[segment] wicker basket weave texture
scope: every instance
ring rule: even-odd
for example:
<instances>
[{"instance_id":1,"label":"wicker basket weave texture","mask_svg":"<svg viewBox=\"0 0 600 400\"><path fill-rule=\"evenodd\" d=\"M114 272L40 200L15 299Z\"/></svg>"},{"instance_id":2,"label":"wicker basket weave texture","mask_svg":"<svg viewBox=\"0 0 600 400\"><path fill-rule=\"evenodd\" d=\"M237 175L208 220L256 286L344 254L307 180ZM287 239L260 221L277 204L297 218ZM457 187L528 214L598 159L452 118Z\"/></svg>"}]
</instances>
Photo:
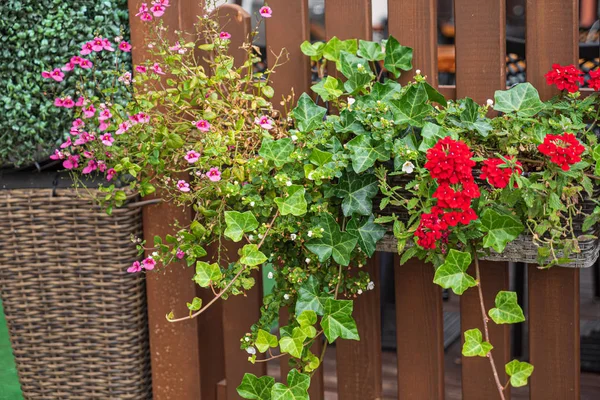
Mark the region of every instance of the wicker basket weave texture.
<instances>
[{"instance_id":1,"label":"wicker basket weave texture","mask_svg":"<svg viewBox=\"0 0 600 400\"><path fill-rule=\"evenodd\" d=\"M90 201L81 198L82 191L57 189L53 197L52 189L0 190L0 289L23 393L26 399L151 399L151 387L149 347L144 277L126 273L126 269L138 254L129 236L141 234L141 211L140 207L115 209L111 217Z\"/></svg>"}]
</instances>

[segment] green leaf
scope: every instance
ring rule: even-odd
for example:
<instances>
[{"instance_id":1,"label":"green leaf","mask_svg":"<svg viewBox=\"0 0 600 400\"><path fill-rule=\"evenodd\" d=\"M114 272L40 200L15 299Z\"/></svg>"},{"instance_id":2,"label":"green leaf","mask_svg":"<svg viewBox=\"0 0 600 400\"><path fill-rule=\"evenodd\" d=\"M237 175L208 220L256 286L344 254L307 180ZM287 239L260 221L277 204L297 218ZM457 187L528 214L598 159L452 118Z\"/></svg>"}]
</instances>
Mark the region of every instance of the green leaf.
<instances>
[{"instance_id":1,"label":"green leaf","mask_svg":"<svg viewBox=\"0 0 600 400\"><path fill-rule=\"evenodd\" d=\"M318 150L320 149L314 148L309 158L309 161L315 165L321 167L323 166L332 160L333 156L333 154L329 152Z\"/></svg>"},{"instance_id":2,"label":"green leaf","mask_svg":"<svg viewBox=\"0 0 600 400\"><path fill-rule=\"evenodd\" d=\"M321 97L325 101L330 101L339 97L343 94L343 84L340 80L330 76L327 77L311 87L311 89Z\"/></svg>"},{"instance_id":3,"label":"green leaf","mask_svg":"<svg viewBox=\"0 0 600 400\"><path fill-rule=\"evenodd\" d=\"M489 315L496 324L511 324L525 321L524 313L517 301L517 294L514 292L504 291L500 291L495 298L495 303L496 307L489 310Z\"/></svg>"},{"instance_id":4,"label":"green leaf","mask_svg":"<svg viewBox=\"0 0 600 400\"><path fill-rule=\"evenodd\" d=\"M190 311L197 311L201 309L202 305L202 299L195 296L192 302L193 303L187 303L187 306Z\"/></svg>"},{"instance_id":5,"label":"green leaf","mask_svg":"<svg viewBox=\"0 0 600 400\"><path fill-rule=\"evenodd\" d=\"M275 383L272 388L271 395L271 400L309 400L308 389L310 385L310 377L297 371L296 369L292 369L288 374L287 379L288 386L281 383Z\"/></svg>"},{"instance_id":6,"label":"green leaf","mask_svg":"<svg viewBox=\"0 0 600 400\"><path fill-rule=\"evenodd\" d=\"M308 133L321 126L324 117L327 111L326 109L315 104L308 94L304 93L299 98L297 106L293 110L293 115L299 131L304 133Z\"/></svg>"},{"instance_id":7,"label":"green leaf","mask_svg":"<svg viewBox=\"0 0 600 400\"><path fill-rule=\"evenodd\" d=\"M271 390L275 383L275 378L268 376L263 376L259 378L252 374L245 373L241 383L237 388L237 392L242 398L252 400L271 400Z\"/></svg>"},{"instance_id":8,"label":"green leaf","mask_svg":"<svg viewBox=\"0 0 600 400\"><path fill-rule=\"evenodd\" d=\"M168 148L175 149L181 148L184 144L184 140L178 134L174 133L170 133L167 138L166 144Z\"/></svg>"},{"instance_id":9,"label":"green leaf","mask_svg":"<svg viewBox=\"0 0 600 400\"><path fill-rule=\"evenodd\" d=\"M507 113L516 112L518 116L527 117L532 117L544 108L544 104L540 100L538 92L530 83L520 83L509 89L495 92L495 99L494 110Z\"/></svg>"},{"instance_id":10,"label":"green leaf","mask_svg":"<svg viewBox=\"0 0 600 400\"><path fill-rule=\"evenodd\" d=\"M329 343L333 343L339 336L344 339L359 340L359 337L355 321L352 317L353 305L353 300L337 300L330 298L328 298L325 304L324 314L321 321L321 326L326 337Z\"/></svg>"},{"instance_id":11,"label":"green leaf","mask_svg":"<svg viewBox=\"0 0 600 400\"><path fill-rule=\"evenodd\" d=\"M352 54L357 54L358 45L356 39L351 39L342 41L335 36L328 41L323 50L323 57L328 60L336 62L336 66L338 69L340 68L339 63L342 50Z\"/></svg>"},{"instance_id":12,"label":"green leaf","mask_svg":"<svg viewBox=\"0 0 600 400\"><path fill-rule=\"evenodd\" d=\"M334 128L336 132L341 133L353 133L358 136L367 132L362 124L356 117L355 113L345 108L340 114L338 119L334 121Z\"/></svg>"},{"instance_id":13,"label":"green leaf","mask_svg":"<svg viewBox=\"0 0 600 400\"><path fill-rule=\"evenodd\" d=\"M483 243L484 248L492 248L499 253L503 252L507 244L518 237L521 232L523 231L524 227L518 219L512 215L508 214L501 214L491 208L487 208L483 213L481 217L481 230L486 233Z\"/></svg>"},{"instance_id":14,"label":"green leaf","mask_svg":"<svg viewBox=\"0 0 600 400\"><path fill-rule=\"evenodd\" d=\"M241 253L240 263L250 266L255 266L264 263L268 258L259 250L257 245L253 244L247 244L242 248Z\"/></svg>"},{"instance_id":15,"label":"green leaf","mask_svg":"<svg viewBox=\"0 0 600 400\"><path fill-rule=\"evenodd\" d=\"M510 376L510 382L513 387L519 387L527 385L527 381L533 372L534 366L526 362L522 362L517 360L513 360L505 365L505 370L507 375Z\"/></svg>"},{"instance_id":16,"label":"green leaf","mask_svg":"<svg viewBox=\"0 0 600 400\"><path fill-rule=\"evenodd\" d=\"M264 138L261 147L258 154L268 160L273 161L277 167L281 167L288 162L290 162L290 156L294 149L293 141L289 138L285 138L277 140L273 140L270 138Z\"/></svg>"},{"instance_id":17,"label":"green leaf","mask_svg":"<svg viewBox=\"0 0 600 400\"><path fill-rule=\"evenodd\" d=\"M297 321L301 327L310 326L314 325L317 321L317 315L315 311L311 310L306 310L297 316Z\"/></svg>"},{"instance_id":18,"label":"green leaf","mask_svg":"<svg viewBox=\"0 0 600 400\"><path fill-rule=\"evenodd\" d=\"M337 197L343 198L342 206L342 210L345 216L350 216L356 214L367 216L372 214L372 199L378 192L378 180L376 176L372 174L359 175L349 171L340 178L339 184L335 186L335 193Z\"/></svg>"},{"instance_id":19,"label":"green leaf","mask_svg":"<svg viewBox=\"0 0 600 400\"><path fill-rule=\"evenodd\" d=\"M347 79L344 85L344 89L351 94L355 93L366 86L370 81L374 79L375 77L371 70L368 60L356 56L347 52L343 51L340 57L340 68L342 73Z\"/></svg>"},{"instance_id":20,"label":"green leaf","mask_svg":"<svg viewBox=\"0 0 600 400\"><path fill-rule=\"evenodd\" d=\"M433 109L431 105L427 103L428 99L428 95L423 85L411 85L401 98L390 103L394 117L394 123L401 125L407 125L417 127L423 127L425 117L430 114L431 110Z\"/></svg>"},{"instance_id":21,"label":"green leaf","mask_svg":"<svg viewBox=\"0 0 600 400\"><path fill-rule=\"evenodd\" d=\"M196 273L193 279L199 286L204 287L208 287L211 282L218 281L221 277L221 271L219 266L217 263L209 264L199 260L196 264Z\"/></svg>"},{"instance_id":22,"label":"green leaf","mask_svg":"<svg viewBox=\"0 0 600 400\"><path fill-rule=\"evenodd\" d=\"M301 315L308 310L313 311L318 315L323 315L324 311L324 307L326 300L332 296L325 292L321 292L319 289L319 281L314 275L310 275L307 281L299 288L297 302L296 300L295 315Z\"/></svg>"},{"instance_id":23,"label":"green leaf","mask_svg":"<svg viewBox=\"0 0 600 400\"><path fill-rule=\"evenodd\" d=\"M447 131L442 127L438 125L428 122L426 122L423 127L422 132L421 130L422 141L418 149L421 152L427 152L427 150L435 145L440 139L451 135L451 133Z\"/></svg>"},{"instance_id":24,"label":"green leaf","mask_svg":"<svg viewBox=\"0 0 600 400\"><path fill-rule=\"evenodd\" d=\"M493 128L489 122L484 118L479 115L479 106L470 98L465 98L462 104L464 108L460 115L461 124L463 128L473 131L477 131L481 136L486 137Z\"/></svg>"},{"instance_id":25,"label":"green leaf","mask_svg":"<svg viewBox=\"0 0 600 400\"><path fill-rule=\"evenodd\" d=\"M300 185L292 185L287 188L288 197L282 198L275 198L274 201L277 205L280 212L283 216L291 214L295 216L302 216L306 214L307 210L307 202L305 198L305 188Z\"/></svg>"},{"instance_id":26,"label":"green leaf","mask_svg":"<svg viewBox=\"0 0 600 400\"><path fill-rule=\"evenodd\" d=\"M243 237L243 233L250 232L258 228L258 222L253 214L249 211L242 213L235 211L225 211L225 221L227 226L224 232L225 236L231 239L235 242L239 242Z\"/></svg>"},{"instance_id":27,"label":"green leaf","mask_svg":"<svg viewBox=\"0 0 600 400\"><path fill-rule=\"evenodd\" d=\"M403 46L391 35L386 42L386 45L384 63L384 67L393 75L395 79L398 79L401 73L401 70L406 71L411 70L412 68L413 48Z\"/></svg>"},{"instance_id":28,"label":"green leaf","mask_svg":"<svg viewBox=\"0 0 600 400\"><path fill-rule=\"evenodd\" d=\"M382 239L387 231L385 227L374 223L374 217L372 214L362 225L360 220L356 217L354 217L347 223L347 232L354 235L358 238L358 244L368 257L371 257L375 251L377 242Z\"/></svg>"},{"instance_id":29,"label":"green leaf","mask_svg":"<svg viewBox=\"0 0 600 400\"><path fill-rule=\"evenodd\" d=\"M312 353L309 351L305 357L303 357L303 361L304 361L308 364L304 367L305 372L311 372L315 370L319 367L320 363L320 359Z\"/></svg>"},{"instance_id":30,"label":"green leaf","mask_svg":"<svg viewBox=\"0 0 600 400\"><path fill-rule=\"evenodd\" d=\"M279 341L280 348L282 353L287 353L297 358L301 358L304 347L304 342L308 337L301 328L295 327L292 332L291 336L282 336Z\"/></svg>"},{"instance_id":31,"label":"green leaf","mask_svg":"<svg viewBox=\"0 0 600 400\"><path fill-rule=\"evenodd\" d=\"M255 343L257 349L262 353L266 352L269 348L273 347L277 347L278 343L277 337L266 331L262 329L259 329Z\"/></svg>"},{"instance_id":32,"label":"green leaf","mask_svg":"<svg viewBox=\"0 0 600 400\"><path fill-rule=\"evenodd\" d=\"M447 102L444 96L438 91L425 81L421 82L420 81L420 85L423 85L426 91L428 98L429 101L438 103L439 104L445 106L447 105Z\"/></svg>"},{"instance_id":33,"label":"green leaf","mask_svg":"<svg viewBox=\"0 0 600 400\"><path fill-rule=\"evenodd\" d=\"M325 213L321 218L320 226L323 228L322 237L311 240L306 243L306 247L312 252L318 256L320 262L324 262L331 257L340 265L347 266L350 261L350 255L357 243L357 238L346 232L341 232L340 227L330 213Z\"/></svg>"},{"instance_id":34,"label":"green leaf","mask_svg":"<svg viewBox=\"0 0 600 400\"><path fill-rule=\"evenodd\" d=\"M380 43L369 41L359 40L359 48L357 54L359 56L370 61L380 61L385 58L385 54Z\"/></svg>"},{"instance_id":35,"label":"green leaf","mask_svg":"<svg viewBox=\"0 0 600 400\"><path fill-rule=\"evenodd\" d=\"M390 156L390 151L385 149L385 144L383 141L376 144L377 145L372 144L372 139L367 135L359 135L347 143L346 146L353 156L352 159L352 168L357 173L363 172L372 167L376 161L384 162L389 160Z\"/></svg>"},{"instance_id":36,"label":"green leaf","mask_svg":"<svg viewBox=\"0 0 600 400\"><path fill-rule=\"evenodd\" d=\"M316 42L312 44L308 41L304 41L301 45L301 50L305 55L310 56L313 60L318 61L323 55L324 48L326 43L320 42Z\"/></svg>"},{"instance_id":37,"label":"green leaf","mask_svg":"<svg viewBox=\"0 0 600 400\"><path fill-rule=\"evenodd\" d=\"M444 263L436 270L433 282L441 286L446 289L451 288L455 294L460 295L470 287L476 286L477 284L474 278L468 274L466 272L471 263L471 257L470 253L458 251L451 248Z\"/></svg>"},{"instance_id":38,"label":"green leaf","mask_svg":"<svg viewBox=\"0 0 600 400\"><path fill-rule=\"evenodd\" d=\"M471 357L475 356L486 357L489 352L494 348L489 342L483 340L481 331L476 328L475 329L471 329L464 332L464 337L465 339L462 350L462 354L467 357Z\"/></svg>"},{"instance_id":39,"label":"green leaf","mask_svg":"<svg viewBox=\"0 0 600 400\"><path fill-rule=\"evenodd\" d=\"M399 98L401 91L401 85L393 80L386 80L385 83L375 82L373 86L369 95L360 97L358 100L368 102L375 102L380 101L386 103L391 100Z\"/></svg>"}]
</instances>

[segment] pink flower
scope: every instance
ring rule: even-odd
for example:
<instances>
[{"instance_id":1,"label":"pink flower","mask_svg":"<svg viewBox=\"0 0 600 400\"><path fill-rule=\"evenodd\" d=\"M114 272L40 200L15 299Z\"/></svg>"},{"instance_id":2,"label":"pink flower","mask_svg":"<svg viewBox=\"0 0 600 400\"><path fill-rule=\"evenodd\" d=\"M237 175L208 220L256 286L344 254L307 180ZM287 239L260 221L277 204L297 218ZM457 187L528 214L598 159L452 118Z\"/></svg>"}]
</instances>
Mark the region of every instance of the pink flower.
<instances>
[{"instance_id":1,"label":"pink flower","mask_svg":"<svg viewBox=\"0 0 600 400\"><path fill-rule=\"evenodd\" d=\"M139 261L136 261L132 263L132 264L127 270L128 273L134 273L141 272L142 268L142 267Z\"/></svg>"},{"instance_id":2,"label":"pink flower","mask_svg":"<svg viewBox=\"0 0 600 400\"><path fill-rule=\"evenodd\" d=\"M82 119L78 118L73 121L72 126L73 128L78 129L84 127L85 125L84 121Z\"/></svg>"},{"instance_id":3,"label":"pink flower","mask_svg":"<svg viewBox=\"0 0 600 400\"><path fill-rule=\"evenodd\" d=\"M179 180L176 185L179 190L183 192L188 192L190 191L190 187L188 183L184 180Z\"/></svg>"},{"instance_id":4,"label":"pink flower","mask_svg":"<svg viewBox=\"0 0 600 400\"><path fill-rule=\"evenodd\" d=\"M135 67L135 71L139 72L140 73L145 73L147 72L147 68L145 66L139 65Z\"/></svg>"},{"instance_id":5,"label":"pink flower","mask_svg":"<svg viewBox=\"0 0 600 400\"><path fill-rule=\"evenodd\" d=\"M85 69L89 69L93 67L93 63L87 59L82 59L79 64L81 68Z\"/></svg>"},{"instance_id":6,"label":"pink flower","mask_svg":"<svg viewBox=\"0 0 600 400\"><path fill-rule=\"evenodd\" d=\"M74 56L70 58L70 63L77 65L79 65L82 60L83 59L79 56Z\"/></svg>"},{"instance_id":7,"label":"pink flower","mask_svg":"<svg viewBox=\"0 0 600 400\"><path fill-rule=\"evenodd\" d=\"M121 41L121 42L118 47L121 51L126 52L130 52L132 48L131 44L125 41Z\"/></svg>"},{"instance_id":8,"label":"pink flower","mask_svg":"<svg viewBox=\"0 0 600 400\"><path fill-rule=\"evenodd\" d=\"M166 7L162 5L158 4L153 4L150 9L150 10L154 16L155 17L160 17L164 14Z\"/></svg>"},{"instance_id":9,"label":"pink flower","mask_svg":"<svg viewBox=\"0 0 600 400\"><path fill-rule=\"evenodd\" d=\"M140 19L145 22L147 22L152 21L153 17L151 16L153 15L147 12L141 14Z\"/></svg>"},{"instance_id":10,"label":"pink flower","mask_svg":"<svg viewBox=\"0 0 600 400\"><path fill-rule=\"evenodd\" d=\"M71 127L69 132L71 136L76 136L80 134L80 132L77 128Z\"/></svg>"},{"instance_id":11,"label":"pink flower","mask_svg":"<svg viewBox=\"0 0 600 400\"><path fill-rule=\"evenodd\" d=\"M97 169L98 165L96 161L92 159L90 161L89 159L87 166L82 170L82 174L89 174Z\"/></svg>"},{"instance_id":12,"label":"pink flower","mask_svg":"<svg viewBox=\"0 0 600 400\"><path fill-rule=\"evenodd\" d=\"M178 248L176 252L176 257L179 259L183 259L185 255L185 254L182 250Z\"/></svg>"},{"instance_id":13,"label":"pink flower","mask_svg":"<svg viewBox=\"0 0 600 400\"><path fill-rule=\"evenodd\" d=\"M61 67L62 71L70 71L74 69L75 68L75 64L71 62L67 62L62 68Z\"/></svg>"},{"instance_id":14,"label":"pink flower","mask_svg":"<svg viewBox=\"0 0 600 400\"><path fill-rule=\"evenodd\" d=\"M91 43L92 47L92 49L94 52L98 52L102 51L104 46L103 39L101 38L96 37Z\"/></svg>"},{"instance_id":15,"label":"pink flower","mask_svg":"<svg viewBox=\"0 0 600 400\"><path fill-rule=\"evenodd\" d=\"M129 117L130 121L131 121L135 124L140 123L146 123L150 121L150 118L148 114L141 112L137 114L135 114Z\"/></svg>"},{"instance_id":16,"label":"pink flower","mask_svg":"<svg viewBox=\"0 0 600 400\"><path fill-rule=\"evenodd\" d=\"M64 155L60 150L56 149L55 150L54 154L50 155L49 158L53 160L60 160L64 159L65 156Z\"/></svg>"},{"instance_id":17,"label":"pink flower","mask_svg":"<svg viewBox=\"0 0 600 400\"><path fill-rule=\"evenodd\" d=\"M124 123L119 124L117 131L116 132L115 131L116 135L120 135L126 132L130 127L131 126L129 122L128 121L122 122Z\"/></svg>"},{"instance_id":18,"label":"pink flower","mask_svg":"<svg viewBox=\"0 0 600 400\"><path fill-rule=\"evenodd\" d=\"M92 158L94 157L94 153L89 151L84 151L83 154L84 157L88 159Z\"/></svg>"},{"instance_id":19,"label":"pink flower","mask_svg":"<svg viewBox=\"0 0 600 400\"><path fill-rule=\"evenodd\" d=\"M68 108L72 108L75 106L75 102L72 100L70 96L69 96L65 98L63 102L63 107Z\"/></svg>"},{"instance_id":20,"label":"pink flower","mask_svg":"<svg viewBox=\"0 0 600 400\"><path fill-rule=\"evenodd\" d=\"M191 164L197 162L200 156L201 155L197 152L193 150L191 150L187 152L187 154L183 157Z\"/></svg>"},{"instance_id":21,"label":"pink flower","mask_svg":"<svg viewBox=\"0 0 600 400\"><path fill-rule=\"evenodd\" d=\"M86 42L85 45L84 43L80 52L81 55L88 55L92 53L93 49L93 47L92 42Z\"/></svg>"},{"instance_id":22,"label":"pink flower","mask_svg":"<svg viewBox=\"0 0 600 400\"><path fill-rule=\"evenodd\" d=\"M132 74L129 72L125 72L123 75L119 76L118 80L119 82L123 82L125 85L129 85L131 82L132 78Z\"/></svg>"},{"instance_id":23,"label":"pink flower","mask_svg":"<svg viewBox=\"0 0 600 400\"><path fill-rule=\"evenodd\" d=\"M116 175L116 172L114 168L109 168L106 175L106 179L109 181L113 179L112 178Z\"/></svg>"},{"instance_id":24,"label":"pink flower","mask_svg":"<svg viewBox=\"0 0 600 400\"><path fill-rule=\"evenodd\" d=\"M112 146L114 139L110 133L107 133L101 136L100 137L101 142L106 146Z\"/></svg>"},{"instance_id":25,"label":"pink flower","mask_svg":"<svg viewBox=\"0 0 600 400\"><path fill-rule=\"evenodd\" d=\"M184 54L187 50L186 48L182 48L179 42L175 42L177 43L173 46L169 47L169 50L174 52L176 51L180 54Z\"/></svg>"},{"instance_id":26,"label":"pink flower","mask_svg":"<svg viewBox=\"0 0 600 400\"><path fill-rule=\"evenodd\" d=\"M270 18L272 15L272 10L271 8L267 6L264 6L260 8L259 13L262 17L266 18Z\"/></svg>"},{"instance_id":27,"label":"pink flower","mask_svg":"<svg viewBox=\"0 0 600 400\"><path fill-rule=\"evenodd\" d=\"M57 68L50 72L46 71L42 71L42 76L45 78L49 78L53 79L58 82L62 81L64 77L64 73L58 68Z\"/></svg>"},{"instance_id":28,"label":"pink flower","mask_svg":"<svg viewBox=\"0 0 600 400\"><path fill-rule=\"evenodd\" d=\"M98 170L101 172L105 172L107 168L107 166L105 162L100 160L97 164L98 164Z\"/></svg>"},{"instance_id":29,"label":"pink flower","mask_svg":"<svg viewBox=\"0 0 600 400\"><path fill-rule=\"evenodd\" d=\"M111 52L114 51L114 47L113 49L112 44L109 39L102 39L102 46L104 50L111 51Z\"/></svg>"},{"instance_id":30,"label":"pink flower","mask_svg":"<svg viewBox=\"0 0 600 400\"><path fill-rule=\"evenodd\" d=\"M155 4L159 4L165 7L168 7L170 2L170 0L155 0L151 3Z\"/></svg>"},{"instance_id":31,"label":"pink flower","mask_svg":"<svg viewBox=\"0 0 600 400\"><path fill-rule=\"evenodd\" d=\"M273 121L269 118L267 116L263 116L259 118L258 117L255 119L255 123L258 125L260 125L263 129L270 130L273 128Z\"/></svg>"},{"instance_id":32,"label":"pink flower","mask_svg":"<svg viewBox=\"0 0 600 400\"><path fill-rule=\"evenodd\" d=\"M47 71L42 71L42 73L41 74L43 78L47 79L51 78L51 72Z\"/></svg>"},{"instance_id":33,"label":"pink flower","mask_svg":"<svg viewBox=\"0 0 600 400\"><path fill-rule=\"evenodd\" d=\"M153 270L156 264L156 261L151 257L146 257L142 262L142 267L147 270Z\"/></svg>"},{"instance_id":34,"label":"pink flower","mask_svg":"<svg viewBox=\"0 0 600 400\"><path fill-rule=\"evenodd\" d=\"M64 161L63 162L63 167L70 170L71 169L79 167L78 166L79 155L69 155L67 159Z\"/></svg>"},{"instance_id":35,"label":"pink flower","mask_svg":"<svg viewBox=\"0 0 600 400\"><path fill-rule=\"evenodd\" d=\"M209 122L205 120L201 120L194 122L194 124L201 132L207 132L209 131L211 126Z\"/></svg>"},{"instance_id":36,"label":"pink flower","mask_svg":"<svg viewBox=\"0 0 600 400\"><path fill-rule=\"evenodd\" d=\"M221 172L215 167L214 167L209 170L210 171L206 174L210 181L216 182L221 180Z\"/></svg>"},{"instance_id":37,"label":"pink flower","mask_svg":"<svg viewBox=\"0 0 600 400\"><path fill-rule=\"evenodd\" d=\"M80 136L76 139L75 144L76 146L82 145L86 143L95 139L95 137L87 132L82 132Z\"/></svg>"},{"instance_id":38,"label":"pink flower","mask_svg":"<svg viewBox=\"0 0 600 400\"><path fill-rule=\"evenodd\" d=\"M219 38L224 40L226 39L230 39L232 35L227 32L223 31L224 32L220 32L219 37Z\"/></svg>"},{"instance_id":39,"label":"pink flower","mask_svg":"<svg viewBox=\"0 0 600 400\"><path fill-rule=\"evenodd\" d=\"M54 106L59 107L63 107L64 103L64 99L62 98L55 98L54 102Z\"/></svg>"},{"instance_id":40,"label":"pink flower","mask_svg":"<svg viewBox=\"0 0 600 400\"><path fill-rule=\"evenodd\" d=\"M99 122L100 121L103 121L111 118L112 116L112 115L109 109L103 109L100 113L98 117Z\"/></svg>"},{"instance_id":41,"label":"pink flower","mask_svg":"<svg viewBox=\"0 0 600 400\"><path fill-rule=\"evenodd\" d=\"M152 70L157 74L162 75L166 74L164 72L158 63L154 63L152 67Z\"/></svg>"},{"instance_id":42,"label":"pink flower","mask_svg":"<svg viewBox=\"0 0 600 400\"><path fill-rule=\"evenodd\" d=\"M83 107L87 102L87 100L83 97L79 97L76 103L75 104L76 107Z\"/></svg>"},{"instance_id":43,"label":"pink flower","mask_svg":"<svg viewBox=\"0 0 600 400\"><path fill-rule=\"evenodd\" d=\"M98 129L102 132L107 130L109 126L109 124L105 121L101 121Z\"/></svg>"},{"instance_id":44,"label":"pink flower","mask_svg":"<svg viewBox=\"0 0 600 400\"><path fill-rule=\"evenodd\" d=\"M95 106L91 105L86 108L83 109L83 113L84 113L83 117L86 118L93 118L96 112Z\"/></svg>"},{"instance_id":45,"label":"pink flower","mask_svg":"<svg viewBox=\"0 0 600 400\"><path fill-rule=\"evenodd\" d=\"M70 137L68 137L66 141L60 145L61 150L62 149L67 148L73 145L73 144Z\"/></svg>"}]
</instances>

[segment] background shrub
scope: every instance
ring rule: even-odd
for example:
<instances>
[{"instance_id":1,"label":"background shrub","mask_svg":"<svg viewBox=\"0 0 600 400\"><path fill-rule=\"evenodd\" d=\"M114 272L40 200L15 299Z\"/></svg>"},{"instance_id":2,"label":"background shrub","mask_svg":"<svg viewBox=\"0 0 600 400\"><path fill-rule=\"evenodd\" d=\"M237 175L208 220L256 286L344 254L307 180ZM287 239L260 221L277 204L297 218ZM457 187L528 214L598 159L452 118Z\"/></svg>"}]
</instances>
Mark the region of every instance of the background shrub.
<instances>
[{"instance_id":1,"label":"background shrub","mask_svg":"<svg viewBox=\"0 0 600 400\"><path fill-rule=\"evenodd\" d=\"M53 106L53 98L61 94L74 94L75 85L81 81L78 76L87 72L79 70L65 73L65 80L59 83L41 78L41 71L61 67L74 55L78 55L83 43L99 35L113 40L118 35L129 41L127 0L5 0L0 3L0 127L0 166L30 164L36 161L44 160L67 135L72 119L70 111ZM130 69L130 54L117 51L101 56L87 55L99 70L114 68L115 56ZM96 71L99 87L114 87L114 77L101 75Z\"/></svg>"}]
</instances>

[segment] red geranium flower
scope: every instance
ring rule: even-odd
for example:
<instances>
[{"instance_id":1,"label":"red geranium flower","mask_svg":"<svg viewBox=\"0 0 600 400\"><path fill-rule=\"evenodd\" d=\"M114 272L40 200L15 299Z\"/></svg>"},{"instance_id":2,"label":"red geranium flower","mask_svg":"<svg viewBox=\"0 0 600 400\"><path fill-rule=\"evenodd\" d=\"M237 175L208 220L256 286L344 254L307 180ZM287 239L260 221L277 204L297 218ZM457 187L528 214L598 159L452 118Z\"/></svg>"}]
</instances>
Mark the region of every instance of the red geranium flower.
<instances>
[{"instance_id":1,"label":"red geranium flower","mask_svg":"<svg viewBox=\"0 0 600 400\"><path fill-rule=\"evenodd\" d=\"M440 183L446 182L451 184L455 184L472 180L472 168L476 163L470 159L474 155L465 143L461 141L454 140L450 137L446 137L436 142L438 143L427 151L427 161L424 166L430 173L430 175Z\"/></svg>"},{"instance_id":2,"label":"red geranium flower","mask_svg":"<svg viewBox=\"0 0 600 400\"><path fill-rule=\"evenodd\" d=\"M549 157L552 162L560 166L564 171L568 171L571 165L575 164L581 161L581 154L584 152L585 148L572 133L564 133L561 135L547 134L544 139L544 142L538 146L538 150L543 154Z\"/></svg>"},{"instance_id":3,"label":"red geranium flower","mask_svg":"<svg viewBox=\"0 0 600 400\"><path fill-rule=\"evenodd\" d=\"M600 91L600 69L595 69L597 70L591 71L589 72L590 76L590 78L588 81L588 86L596 91Z\"/></svg>"},{"instance_id":4,"label":"red geranium flower","mask_svg":"<svg viewBox=\"0 0 600 400\"><path fill-rule=\"evenodd\" d=\"M499 168L506 165L505 161L499 158L491 158L484 161L484 164L481 169L482 173L480 176L481 179L487 179L489 184L496 188L505 188L508 184L513 173L520 175L523 171L521 162L517 162L515 168L508 168L510 167ZM505 157L510 160L512 156Z\"/></svg>"},{"instance_id":5,"label":"red geranium flower","mask_svg":"<svg viewBox=\"0 0 600 400\"><path fill-rule=\"evenodd\" d=\"M579 90L578 83L583 85L583 72L576 68L574 65L562 66L558 64L553 64L552 69L545 75L546 81L548 85L555 85L560 90L566 90L570 93L573 93Z\"/></svg>"}]
</instances>

